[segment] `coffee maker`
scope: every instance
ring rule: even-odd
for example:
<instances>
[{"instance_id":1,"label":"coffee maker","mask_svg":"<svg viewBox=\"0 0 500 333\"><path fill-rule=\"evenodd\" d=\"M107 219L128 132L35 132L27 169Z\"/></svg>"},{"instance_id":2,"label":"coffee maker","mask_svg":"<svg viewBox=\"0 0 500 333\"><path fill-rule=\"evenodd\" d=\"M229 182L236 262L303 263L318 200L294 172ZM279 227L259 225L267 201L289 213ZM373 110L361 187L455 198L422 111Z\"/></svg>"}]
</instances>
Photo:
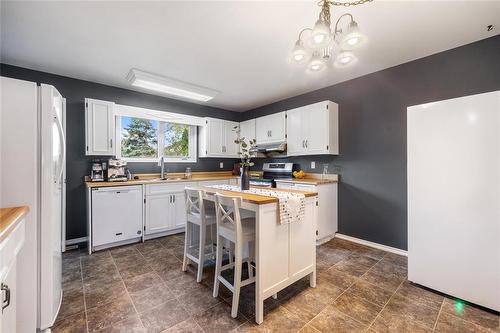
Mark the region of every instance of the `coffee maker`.
<instances>
[{"instance_id":1,"label":"coffee maker","mask_svg":"<svg viewBox=\"0 0 500 333\"><path fill-rule=\"evenodd\" d=\"M91 181L95 182L104 181L107 168L107 162L105 161L95 160L92 162L91 171Z\"/></svg>"},{"instance_id":2,"label":"coffee maker","mask_svg":"<svg viewBox=\"0 0 500 333\"><path fill-rule=\"evenodd\" d=\"M126 168L127 162L123 160L115 159L109 159L108 161L107 174L107 181L113 182L118 181L127 181Z\"/></svg>"}]
</instances>

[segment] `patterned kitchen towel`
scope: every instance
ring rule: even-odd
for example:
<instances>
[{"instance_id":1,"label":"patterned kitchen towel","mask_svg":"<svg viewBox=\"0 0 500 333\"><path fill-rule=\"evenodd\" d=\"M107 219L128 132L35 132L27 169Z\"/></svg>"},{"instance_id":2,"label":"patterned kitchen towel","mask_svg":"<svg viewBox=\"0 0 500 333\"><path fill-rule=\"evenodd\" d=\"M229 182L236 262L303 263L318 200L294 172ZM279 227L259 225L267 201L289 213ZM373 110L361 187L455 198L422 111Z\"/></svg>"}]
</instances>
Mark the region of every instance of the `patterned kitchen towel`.
<instances>
[{"instance_id":1,"label":"patterned kitchen towel","mask_svg":"<svg viewBox=\"0 0 500 333\"><path fill-rule=\"evenodd\" d=\"M305 195L300 193L295 193L284 191L279 191L257 188L252 188L242 191L240 187L235 185L211 185L210 187L228 191L240 192L273 197L278 198L279 203L280 223L282 224L286 224L294 222L302 222L305 215Z\"/></svg>"}]
</instances>

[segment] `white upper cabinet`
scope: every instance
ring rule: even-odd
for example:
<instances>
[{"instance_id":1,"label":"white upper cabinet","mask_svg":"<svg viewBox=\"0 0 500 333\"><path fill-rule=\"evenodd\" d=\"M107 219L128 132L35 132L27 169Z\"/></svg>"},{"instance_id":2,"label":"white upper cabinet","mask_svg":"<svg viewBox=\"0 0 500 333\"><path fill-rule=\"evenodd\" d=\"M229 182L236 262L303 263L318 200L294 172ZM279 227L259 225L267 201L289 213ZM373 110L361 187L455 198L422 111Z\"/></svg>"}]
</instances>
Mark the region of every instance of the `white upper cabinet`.
<instances>
[{"instance_id":1,"label":"white upper cabinet","mask_svg":"<svg viewBox=\"0 0 500 333\"><path fill-rule=\"evenodd\" d=\"M243 137L248 140L255 139L256 137L256 119L251 119L246 121L240 122L240 128L241 134L240 132L241 137Z\"/></svg>"},{"instance_id":2,"label":"white upper cabinet","mask_svg":"<svg viewBox=\"0 0 500 333\"><path fill-rule=\"evenodd\" d=\"M225 121L225 136L226 136L224 152L227 155L231 157L239 157L238 153L239 151L239 145L234 142L237 138L237 134L234 128L239 126L239 122Z\"/></svg>"},{"instance_id":3,"label":"white upper cabinet","mask_svg":"<svg viewBox=\"0 0 500 333\"><path fill-rule=\"evenodd\" d=\"M201 126L199 129L199 157L238 157L238 145L234 141L237 136L233 129L234 127L240 125L236 122L212 118L206 118L205 126Z\"/></svg>"},{"instance_id":4,"label":"white upper cabinet","mask_svg":"<svg viewBox=\"0 0 500 333\"><path fill-rule=\"evenodd\" d=\"M286 112L280 112L273 114L257 118L255 126L256 130L256 136L257 144L273 143L280 142L284 142L286 139Z\"/></svg>"},{"instance_id":5,"label":"white upper cabinet","mask_svg":"<svg viewBox=\"0 0 500 333\"><path fill-rule=\"evenodd\" d=\"M338 144L338 104L328 101L321 102L294 109L287 112L287 156L328 154L335 155L339 153Z\"/></svg>"},{"instance_id":6,"label":"white upper cabinet","mask_svg":"<svg viewBox=\"0 0 500 333\"><path fill-rule=\"evenodd\" d=\"M85 98L85 110L86 142L86 155L115 155L115 140L114 136L115 126L114 109L115 103L113 102L104 101Z\"/></svg>"}]
</instances>

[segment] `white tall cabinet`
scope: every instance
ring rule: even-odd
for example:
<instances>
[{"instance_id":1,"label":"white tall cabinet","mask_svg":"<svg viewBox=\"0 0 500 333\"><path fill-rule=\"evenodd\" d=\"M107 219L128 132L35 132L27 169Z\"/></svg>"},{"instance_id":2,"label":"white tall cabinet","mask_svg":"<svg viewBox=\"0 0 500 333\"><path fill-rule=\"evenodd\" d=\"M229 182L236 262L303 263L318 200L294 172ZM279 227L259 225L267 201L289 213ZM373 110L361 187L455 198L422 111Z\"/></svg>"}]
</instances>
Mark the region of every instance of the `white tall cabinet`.
<instances>
[{"instance_id":1,"label":"white tall cabinet","mask_svg":"<svg viewBox=\"0 0 500 333\"><path fill-rule=\"evenodd\" d=\"M408 280L470 302L495 310L500 312L500 91L487 93L434 102L407 108L408 258Z\"/></svg>"},{"instance_id":2,"label":"white tall cabinet","mask_svg":"<svg viewBox=\"0 0 500 333\"><path fill-rule=\"evenodd\" d=\"M204 126L199 127L199 157L226 157L237 158L239 147L234 141L238 136L233 129L238 126L240 123L221 119L211 118L206 118Z\"/></svg>"},{"instance_id":3,"label":"white tall cabinet","mask_svg":"<svg viewBox=\"0 0 500 333\"><path fill-rule=\"evenodd\" d=\"M114 109L115 103L113 102L104 101L86 98L85 103L86 153L86 155L115 155L115 149L116 143L114 142L115 124Z\"/></svg>"},{"instance_id":4,"label":"white tall cabinet","mask_svg":"<svg viewBox=\"0 0 500 333\"><path fill-rule=\"evenodd\" d=\"M329 154L334 155L339 153L338 136L338 105L330 101L321 102L301 107L287 111L287 156L294 156Z\"/></svg>"}]
</instances>

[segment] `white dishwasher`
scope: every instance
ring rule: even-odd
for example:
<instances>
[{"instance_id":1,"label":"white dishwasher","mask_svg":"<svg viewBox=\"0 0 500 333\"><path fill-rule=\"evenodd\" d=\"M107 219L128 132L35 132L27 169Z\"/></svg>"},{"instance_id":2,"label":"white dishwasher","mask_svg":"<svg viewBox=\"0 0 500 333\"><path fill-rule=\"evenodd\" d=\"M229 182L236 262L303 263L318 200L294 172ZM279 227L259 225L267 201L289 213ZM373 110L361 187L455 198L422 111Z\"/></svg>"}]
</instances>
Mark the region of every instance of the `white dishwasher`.
<instances>
[{"instance_id":1,"label":"white dishwasher","mask_svg":"<svg viewBox=\"0 0 500 333\"><path fill-rule=\"evenodd\" d=\"M143 203L142 186L117 186L115 187L105 187L92 189L92 246L94 250L97 250L113 246L135 239L139 239L142 237L143 221Z\"/></svg>"}]
</instances>

